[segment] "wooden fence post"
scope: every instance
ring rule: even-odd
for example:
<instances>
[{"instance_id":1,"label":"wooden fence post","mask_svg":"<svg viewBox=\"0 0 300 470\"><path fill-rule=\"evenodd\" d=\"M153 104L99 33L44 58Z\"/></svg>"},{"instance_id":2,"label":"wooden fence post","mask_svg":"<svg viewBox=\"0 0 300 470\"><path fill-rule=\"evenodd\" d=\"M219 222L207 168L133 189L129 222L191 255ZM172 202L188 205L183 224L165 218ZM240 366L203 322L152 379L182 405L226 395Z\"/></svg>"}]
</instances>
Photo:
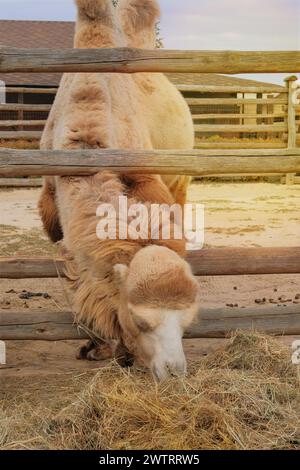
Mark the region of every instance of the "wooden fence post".
<instances>
[{"instance_id":1,"label":"wooden fence post","mask_svg":"<svg viewBox=\"0 0 300 470\"><path fill-rule=\"evenodd\" d=\"M285 80L288 91L288 111L287 115L288 133L288 149L292 149L296 148L296 120L295 105L293 101L293 94L294 90L293 83L297 80L297 76L293 75L286 78ZM286 174L286 185L293 185L295 178L296 174Z\"/></svg>"}]
</instances>

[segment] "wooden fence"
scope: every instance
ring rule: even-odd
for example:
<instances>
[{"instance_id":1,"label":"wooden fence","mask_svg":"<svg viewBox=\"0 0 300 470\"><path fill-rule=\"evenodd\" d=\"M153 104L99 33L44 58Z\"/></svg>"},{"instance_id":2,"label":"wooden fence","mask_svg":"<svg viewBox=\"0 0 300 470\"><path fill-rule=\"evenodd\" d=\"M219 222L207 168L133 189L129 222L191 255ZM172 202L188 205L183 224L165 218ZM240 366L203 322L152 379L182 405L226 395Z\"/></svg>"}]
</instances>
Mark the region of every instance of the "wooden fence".
<instances>
[{"instance_id":1,"label":"wooden fence","mask_svg":"<svg viewBox=\"0 0 300 470\"><path fill-rule=\"evenodd\" d=\"M4 149L0 150L0 176L6 177L54 175L89 175L106 168L119 172L165 174L209 175L244 174L283 174L300 172L300 151L294 144L294 129L288 140L289 146L285 149L260 149L173 151L150 151L144 152L123 150L32 151ZM0 48L0 72L31 71L35 72L50 71L90 71L132 73L137 72L216 72L220 73L300 71L300 52L212 52L142 51L124 49L77 51L17 50ZM300 273L300 248L252 249L247 250L238 248L190 252L188 258L196 275L219 275ZM254 313L252 309L233 308L201 310L201 321L196 322L187 333L187 337L220 337L237 328L257 328L269 333L294 335L300 333L300 306L296 304L279 307L275 305L262 307ZM25 313L0 311L0 339L40 339L53 340L86 337L84 332L73 326L71 312L46 313L34 312ZM60 259L56 263L43 259L3 259L0 263L0 278L53 277L63 272L63 264ZM299 110L293 105L293 112Z\"/></svg>"},{"instance_id":2,"label":"wooden fence","mask_svg":"<svg viewBox=\"0 0 300 470\"><path fill-rule=\"evenodd\" d=\"M196 148L282 148L291 147L291 127L295 127L295 147L300 140L300 109L291 102L292 86L295 76L286 81L286 87L273 85L246 86L242 85L232 86L178 85L178 89L183 93L191 109L195 125L196 141ZM299 52L294 52L288 57L286 52L232 52L228 51L210 52L182 51L145 51L124 48L111 50L100 50L97 58L88 50L41 50L39 54L35 50L7 48L1 48L1 56L0 73L24 71L37 72L88 71L130 73L141 71L154 72L160 70L166 72L209 72L213 73L217 70L231 74L243 71L268 72L280 69L287 70L288 61L294 62L296 69L299 59ZM19 102L0 105L0 112L15 112L15 119L1 119L0 124L0 139L39 139L47 116L41 113L49 113L51 104L24 104L24 95L54 96L57 88L40 88L8 87L6 92L16 94ZM24 113L31 116L25 120ZM278 65L271 61L278 60ZM36 118L31 117L35 112Z\"/></svg>"},{"instance_id":3,"label":"wooden fence","mask_svg":"<svg viewBox=\"0 0 300 470\"><path fill-rule=\"evenodd\" d=\"M290 88L271 85L262 87L232 86L178 85L177 88L181 91L190 107L194 122L196 139L196 148L283 148L287 147L289 128L293 123L288 117ZM13 94L19 103L12 103L0 104L0 139L40 139L47 115L51 108L51 104L24 104L24 95L35 97L39 94L42 102L44 96L54 98L57 88L32 88L6 87L7 96ZM294 105L294 117L296 129L296 141L300 139L300 134L298 130L300 126L300 109Z\"/></svg>"}]
</instances>

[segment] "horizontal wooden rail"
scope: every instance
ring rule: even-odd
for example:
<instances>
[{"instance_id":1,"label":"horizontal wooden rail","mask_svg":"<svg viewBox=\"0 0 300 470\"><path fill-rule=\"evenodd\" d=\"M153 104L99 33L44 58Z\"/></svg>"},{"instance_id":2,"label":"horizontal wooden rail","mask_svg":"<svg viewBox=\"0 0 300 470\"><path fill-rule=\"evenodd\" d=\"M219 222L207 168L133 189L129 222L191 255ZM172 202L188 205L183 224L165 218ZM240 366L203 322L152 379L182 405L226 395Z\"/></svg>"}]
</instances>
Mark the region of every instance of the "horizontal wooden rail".
<instances>
[{"instance_id":1,"label":"horizontal wooden rail","mask_svg":"<svg viewBox=\"0 0 300 470\"><path fill-rule=\"evenodd\" d=\"M0 187L41 187L43 182L42 178L0 178Z\"/></svg>"},{"instance_id":2,"label":"horizontal wooden rail","mask_svg":"<svg viewBox=\"0 0 300 470\"><path fill-rule=\"evenodd\" d=\"M36 104L37 105L29 104L5 103L7 104L0 104L0 111L42 111L42 112L46 111L50 111L52 105Z\"/></svg>"},{"instance_id":3,"label":"horizontal wooden rail","mask_svg":"<svg viewBox=\"0 0 300 470\"><path fill-rule=\"evenodd\" d=\"M270 93L287 94L288 92L284 87L273 85L257 86L229 85L225 86L213 85L176 85L177 89L182 92L189 92L212 93L255 93L259 94L264 93ZM56 94L58 89L56 88L35 88L17 87L9 86L4 88L7 93L44 94Z\"/></svg>"},{"instance_id":4,"label":"horizontal wooden rail","mask_svg":"<svg viewBox=\"0 0 300 470\"><path fill-rule=\"evenodd\" d=\"M246 119L253 119L257 120L260 119L268 119L283 118L287 116L287 114L285 113L267 114L248 114L240 113L236 114L222 113L214 113L212 114L192 114L193 119L196 120L206 120L211 119L218 120L237 119L241 120Z\"/></svg>"},{"instance_id":5,"label":"horizontal wooden rail","mask_svg":"<svg viewBox=\"0 0 300 470\"><path fill-rule=\"evenodd\" d=\"M6 93L15 93L34 94L56 94L58 89L56 88L37 88L39 87L33 88L6 86L4 89ZM284 88L283 91L284 93Z\"/></svg>"},{"instance_id":6,"label":"horizontal wooden rail","mask_svg":"<svg viewBox=\"0 0 300 470\"><path fill-rule=\"evenodd\" d=\"M210 142L198 140L195 145L195 149L227 149L225 150L232 149L232 150L239 149L279 149L283 149L288 146L283 142L268 142L270 141L262 142L257 142L254 140L251 142L232 142L228 141L216 142Z\"/></svg>"},{"instance_id":7,"label":"horizontal wooden rail","mask_svg":"<svg viewBox=\"0 0 300 470\"><path fill-rule=\"evenodd\" d=\"M276 274L291 274L300 273L300 247L290 247L262 248L211 248L188 252L187 260L191 265L195 275L209 275L213 276L218 275L243 275Z\"/></svg>"},{"instance_id":8,"label":"horizontal wooden rail","mask_svg":"<svg viewBox=\"0 0 300 470\"><path fill-rule=\"evenodd\" d=\"M209 125L204 124L202 125L195 125L194 128L196 132L208 132L223 133L230 132L259 133L274 133L287 132L288 128L287 124L281 124L263 125L265 124L257 125L234 125L236 124L229 125L225 124L225 125L221 124L221 125L217 124Z\"/></svg>"},{"instance_id":9,"label":"horizontal wooden rail","mask_svg":"<svg viewBox=\"0 0 300 470\"><path fill-rule=\"evenodd\" d=\"M184 92L221 93L274 93L287 94L288 92L284 87L273 85L257 86L230 85L226 86L212 85L176 85L176 88L180 91ZM5 87L5 91L9 93L13 93L44 94L56 94L58 89L56 88L37 88L17 87L9 86Z\"/></svg>"},{"instance_id":10,"label":"horizontal wooden rail","mask_svg":"<svg viewBox=\"0 0 300 470\"><path fill-rule=\"evenodd\" d=\"M0 130L0 139L8 140L29 139L40 139L42 135L42 131L13 131L1 132ZM1 128L1 123L0 126Z\"/></svg>"},{"instance_id":11,"label":"horizontal wooden rail","mask_svg":"<svg viewBox=\"0 0 300 470\"><path fill-rule=\"evenodd\" d=\"M150 50L122 48L108 49L20 49L1 46L0 51L0 73L21 72L115 72L120 73L153 72L178 73L182 72L191 73L223 73L228 74L251 73L281 73L300 72L300 51L181 51L160 49Z\"/></svg>"},{"instance_id":12,"label":"horizontal wooden rail","mask_svg":"<svg viewBox=\"0 0 300 470\"><path fill-rule=\"evenodd\" d=\"M25 126L43 126L45 125L47 121L45 120L10 120L4 121L0 120L0 128L3 127Z\"/></svg>"},{"instance_id":13,"label":"horizontal wooden rail","mask_svg":"<svg viewBox=\"0 0 300 470\"><path fill-rule=\"evenodd\" d=\"M247 330L257 330L276 335L300 335L300 305L291 305L285 306L269 305L255 308L230 308L226 307L216 308L201 308L198 319L189 327L185 334L185 338L221 338L238 329ZM74 325L73 313L64 311L56 312L31 311L27 312L0 310L0 340L44 340L49 341L83 339L89 337L82 328Z\"/></svg>"},{"instance_id":14,"label":"horizontal wooden rail","mask_svg":"<svg viewBox=\"0 0 300 470\"><path fill-rule=\"evenodd\" d=\"M270 125L257 125L257 129L254 128L255 126L240 125L241 129L241 132L276 132L287 131L287 124L280 124L275 123ZM27 127L38 126L45 126L47 120L13 120L1 121L0 119L0 127L8 127L23 126ZM245 119L249 118L258 119L262 119L264 115L229 115L223 114L213 115L197 115L193 116L193 119L198 119L202 120L207 119L213 119L209 116L213 116L214 119ZM238 129L234 129L239 125L226 125L228 126L216 124L212 131L215 131L216 129L220 132L230 132L233 128L235 131L239 131ZM265 115L269 118L280 117L285 117L285 113L280 115ZM200 126L199 128L194 129L201 132ZM204 130L205 132L211 130Z\"/></svg>"},{"instance_id":15,"label":"horizontal wooden rail","mask_svg":"<svg viewBox=\"0 0 300 470\"><path fill-rule=\"evenodd\" d=\"M293 274L300 273L300 247L284 248L236 248L206 249L193 251L189 251L187 255L187 260L190 264L195 275L200 276L272 274ZM13 258L0 258L0 278L7 278L11 279L24 278L54 278L59 276L64 276L64 263L63 259L55 259L39 257L31 258Z\"/></svg>"},{"instance_id":16,"label":"horizontal wooden rail","mask_svg":"<svg viewBox=\"0 0 300 470\"><path fill-rule=\"evenodd\" d=\"M273 119L277 117L283 117L287 116L284 113L276 115L254 115L234 114L232 115L220 114L204 115L206 114L197 115L193 115L193 119L196 120L196 119L201 120L213 119L218 120L225 119L262 119L266 118ZM24 126L28 127L37 126L45 126L47 120L3 120L3 122L0 118L0 127L7 127ZM287 131L287 125L274 123L268 126L268 128L263 128L264 124L257 126L261 129L261 132L266 132ZM224 126L217 124L218 128L221 132L222 127ZM247 127L249 128L254 126L243 125L243 129ZM236 125L227 125L232 128ZM227 131L226 127L223 131ZM277 131L276 128L280 128ZM273 131L274 126L275 130ZM256 131L254 128L253 131ZM249 132L253 130L251 129Z\"/></svg>"},{"instance_id":17,"label":"horizontal wooden rail","mask_svg":"<svg viewBox=\"0 0 300 470\"><path fill-rule=\"evenodd\" d=\"M177 85L177 89L182 92L212 93L252 93L259 94L270 93L274 93L287 94L288 90L283 87L274 85L256 86L234 85L186 85Z\"/></svg>"},{"instance_id":18,"label":"horizontal wooden rail","mask_svg":"<svg viewBox=\"0 0 300 470\"><path fill-rule=\"evenodd\" d=\"M99 150L82 150L62 151L17 150L2 148L0 152L0 177L59 175L68 175L73 176L94 174L101 170L106 169L120 173L149 174L172 174L198 176L233 174L283 174L300 172L300 149L248 150L208 150L178 151L174 150L154 151L115 150L111 149Z\"/></svg>"},{"instance_id":19,"label":"horizontal wooden rail","mask_svg":"<svg viewBox=\"0 0 300 470\"><path fill-rule=\"evenodd\" d=\"M252 105L263 104L269 105L274 104L280 104L287 105L287 98L280 98L276 99L272 98L264 99L261 98L257 99L253 98L254 99L222 98L202 98L186 98L186 101L189 106L212 105L210 106L217 105L237 105L254 104Z\"/></svg>"}]
</instances>

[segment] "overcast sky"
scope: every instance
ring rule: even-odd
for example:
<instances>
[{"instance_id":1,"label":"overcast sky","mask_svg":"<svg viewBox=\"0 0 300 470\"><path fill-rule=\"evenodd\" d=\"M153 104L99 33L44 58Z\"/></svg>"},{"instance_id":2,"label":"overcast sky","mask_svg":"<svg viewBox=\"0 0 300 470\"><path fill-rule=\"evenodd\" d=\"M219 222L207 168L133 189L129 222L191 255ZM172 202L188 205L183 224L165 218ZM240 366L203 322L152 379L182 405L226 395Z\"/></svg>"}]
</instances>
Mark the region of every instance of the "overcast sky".
<instances>
[{"instance_id":1,"label":"overcast sky","mask_svg":"<svg viewBox=\"0 0 300 470\"><path fill-rule=\"evenodd\" d=\"M263 50L300 50L300 0L160 0L162 13L161 28L161 34L166 48L179 49L204 49ZM52 20L62 20L73 21L76 13L73 0L0 0L0 19ZM281 82L282 76L260 75L247 75L247 77L266 81Z\"/></svg>"}]
</instances>

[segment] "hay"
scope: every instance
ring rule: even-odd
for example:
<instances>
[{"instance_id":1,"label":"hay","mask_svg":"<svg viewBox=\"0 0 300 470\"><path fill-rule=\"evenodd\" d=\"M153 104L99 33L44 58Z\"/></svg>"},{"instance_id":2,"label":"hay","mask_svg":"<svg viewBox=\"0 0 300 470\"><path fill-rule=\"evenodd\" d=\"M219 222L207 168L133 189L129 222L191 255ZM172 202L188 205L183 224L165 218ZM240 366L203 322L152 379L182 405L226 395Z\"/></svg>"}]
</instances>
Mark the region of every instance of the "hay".
<instances>
[{"instance_id":1,"label":"hay","mask_svg":"<svg viewBox=\"0 0 300 470\"><path fill-rule=\"evenodd\" d=\"M274 339L255 333L237 332L230 340L226 347L190 365L190 373L187 378L180 380L174 378L162 384L155 384L150 375L140 371L125 371L113 364L99 371L73 402L58 413L46 418L35 443L44 448L61 449L157 449L300 449L300 407L299 368L291 364L291 351Z\"/></svg>"},{"instance_id":2,"label":"hay","mask_svg":"<svg viewBox=\"0 0 300 470\"><path fill-rule=\"evenodd\" d=\"M30 140L26 139L0 139L0 148L4 148L21 149L39 149L39 140L35 139Z\"/></svg>"}]
</instances>

